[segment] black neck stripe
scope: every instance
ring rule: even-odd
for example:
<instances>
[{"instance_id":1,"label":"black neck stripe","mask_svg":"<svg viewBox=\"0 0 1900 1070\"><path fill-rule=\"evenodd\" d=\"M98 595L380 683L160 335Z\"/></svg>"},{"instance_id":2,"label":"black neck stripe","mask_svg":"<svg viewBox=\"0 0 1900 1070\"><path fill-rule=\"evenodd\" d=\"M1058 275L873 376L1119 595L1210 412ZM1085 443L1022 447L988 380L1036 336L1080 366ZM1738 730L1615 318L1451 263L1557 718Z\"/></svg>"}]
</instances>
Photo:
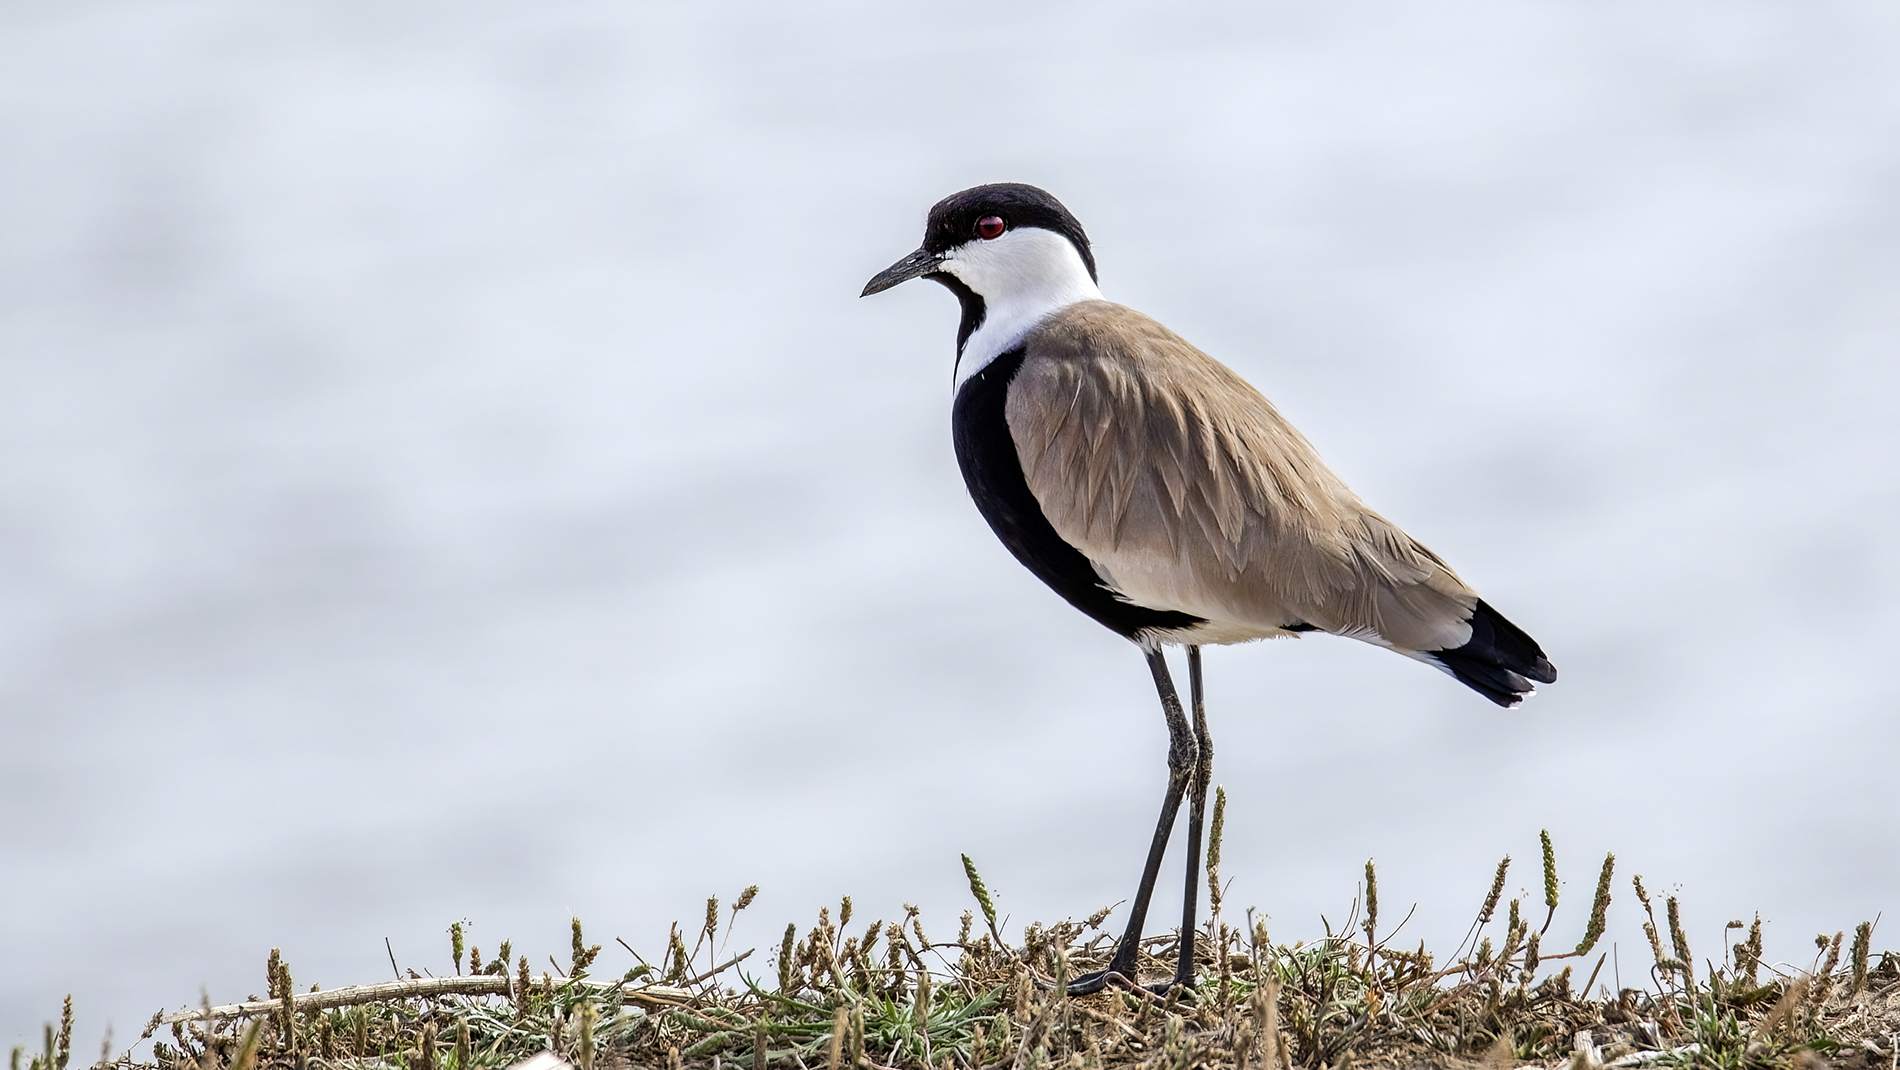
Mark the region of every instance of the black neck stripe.
<instances>
[{"instance_id":1,"label":"black neck stripe","mask_svg":"<svg viewBox=\"0 0 1900 1070\"><path fill-rule=\"evenodd\" d=\"M961 314L957 339L957 351L959 362L968 339L980 328L986 316L986 306L983 298L957 277L946 272L937 272L924 276L948 288L959 299Z\"/></svg>"}]
</instances>

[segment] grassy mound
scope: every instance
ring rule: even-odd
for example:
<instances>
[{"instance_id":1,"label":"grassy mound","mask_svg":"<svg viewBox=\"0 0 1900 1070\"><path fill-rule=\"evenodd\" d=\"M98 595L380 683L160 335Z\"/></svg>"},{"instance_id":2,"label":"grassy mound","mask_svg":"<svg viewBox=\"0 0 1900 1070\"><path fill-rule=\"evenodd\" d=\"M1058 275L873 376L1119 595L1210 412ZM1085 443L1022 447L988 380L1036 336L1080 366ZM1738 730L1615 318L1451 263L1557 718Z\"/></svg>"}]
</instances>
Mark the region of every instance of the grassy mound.
<instances>
[{"instance_id":1,"label":"grassy mound","mask_svg":"<svg viewBox=\"0 0 1900 1070\"><path fill-rule=\"evenodd\" d=\"M1544 837L1544 919L1516 900L1499 910L1510 858L1501 862L1467 938L1447 956L1394 947L1381 933L1376 870L1367 863L1363 893L1341 931L1311 943L1273 944L1262 924L1229 925L1221 912L1217 846L1209 855L1212 919L1197 934L1198 983L1192 993L1116 990L1077 998L1060 995L1068 978L1106 965L1114 944L1101 913L1085 921L1028 926L1018 946L1004 942L992 901L974 865L964 859L979 910L965 913L955 940L933 940L913 907L901 919L859 926L849 897L802 932L791 924L774 956L717 955L723 914L713 899L691 940L676 924L665 949L617 977L592 972L598 953L575 918L567 970L535 975L506 942L489 961L450 927L453 974L297 994L289 968L274 950L267 964L269 998L154 1017L145 1036L167 1027L147 1064L100 1061L121 1070L457 1070L505 1066L550 1050L584 1070L699 1067L864 1068L1217 1067L1330 1070L1350 1065L1483 1068L1681 1066L1894 1069L1900 1035L1900 954L1871 955L1872 924L1817 940L1816 963L1802 971L1762 963L1759 918L1714 962L1691 953L1673 896L1663 901L1661 922L1639 876L1632 881L1654 960L1648 987L1612 992L1597 983L1605 957L1595 949L1611 897L1614 857L1604 859L1587 932L1564 948L1547 931L1558 900L1554 858ZM70 1057L70 999L62 1028L47 1027L45 1052L29 1060L16 1048L12 1070L67 1070ZM1143 976L1168 977L1179 945L1175 934L1146 941ZM748 888L724 916L725 930L757 891Z\"/></svg>"}]
</instances>

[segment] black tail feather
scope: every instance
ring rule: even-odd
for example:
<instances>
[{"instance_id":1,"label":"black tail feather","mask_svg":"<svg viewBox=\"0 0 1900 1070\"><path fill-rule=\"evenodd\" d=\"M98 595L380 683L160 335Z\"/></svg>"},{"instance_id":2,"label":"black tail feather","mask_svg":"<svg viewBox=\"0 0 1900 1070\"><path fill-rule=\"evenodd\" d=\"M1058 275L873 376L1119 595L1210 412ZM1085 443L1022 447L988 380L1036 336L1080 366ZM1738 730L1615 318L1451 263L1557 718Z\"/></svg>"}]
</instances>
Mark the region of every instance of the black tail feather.
<instances>
[{"instance_id":1,"label":"black tail feather","mask_svg":"<svg viewBox=\"0 0 1900 1070\"><path fill-rule=\"evenodd\" d=\"M1457 679L1499 705L1509 707L1519 704L1524 696L1534 690L1531 682L1551 684L1556 678L1556 671L1534 639L1479 599L1469 621L1472 631L1470 639L1460 647L1427 652Z\"/></svg>"}]
</instances>

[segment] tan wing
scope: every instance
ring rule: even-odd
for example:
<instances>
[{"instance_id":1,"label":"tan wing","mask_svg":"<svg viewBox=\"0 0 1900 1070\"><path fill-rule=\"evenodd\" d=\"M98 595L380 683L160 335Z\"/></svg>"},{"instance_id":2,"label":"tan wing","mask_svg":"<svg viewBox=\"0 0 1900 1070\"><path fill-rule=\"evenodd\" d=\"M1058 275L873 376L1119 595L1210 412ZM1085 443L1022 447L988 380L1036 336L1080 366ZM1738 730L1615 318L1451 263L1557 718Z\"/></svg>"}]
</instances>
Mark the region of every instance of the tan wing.
<instances>
[{"instance_id":1,"label":"tan wing","mask_svg":"<svg viewBox=\"0 0 1900 1070\"><path fill-rule=\"evenodd\" d=\"M1439 558L1364 505L1322 462L1309 443L1248 383L1153 320L1124 306L1094 300L1068 307L1030 332L1023 365L1009 387L1006 417L1030 489L1058 534L1090 558L1107 581L1137 604L1192 613L1223 627L1224 642L1257 637L1300 623L1417 652L1463 645L1477 597Z\"/></svg>"}]
</instances>

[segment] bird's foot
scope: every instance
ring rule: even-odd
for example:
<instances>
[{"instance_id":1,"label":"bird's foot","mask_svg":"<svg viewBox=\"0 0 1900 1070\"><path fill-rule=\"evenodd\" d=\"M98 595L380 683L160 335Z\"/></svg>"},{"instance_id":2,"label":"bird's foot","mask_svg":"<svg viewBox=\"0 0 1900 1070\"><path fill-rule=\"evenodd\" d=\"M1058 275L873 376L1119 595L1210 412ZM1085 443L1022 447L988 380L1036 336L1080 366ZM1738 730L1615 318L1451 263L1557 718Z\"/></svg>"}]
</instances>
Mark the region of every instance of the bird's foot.
<instances>
[{"instance_id":1,"label":"bird's foot","mask_svg":"<svg viewBox=\"0 0 1900 1070\"><path fill-rule=\"evenodd\" d=\"M1191 980L1185 982L1178 980L1151 985L1142 985L1126 974L1111 968L1082 975L1070 982L1066 990L1067 994L1072 996L1096 993L1112 987L1138 991L1163 1000L1172 999L1177 1002L1192 1003L1195 999Z\"/></svg>"},{"instance_id":2,"label":"bird's foot","mask_svg":"<svg viewBox=\"0 0 1900 1070\"><path fill-rule=\"evenodd\" d=\"M1091 994L1102 991L1113 985L1127 988L1131 983L1127 977L1112 969L1106 969L1081 975L1068 984L1066 994L1072 996Z\"/></svg>"}]
</instances>

